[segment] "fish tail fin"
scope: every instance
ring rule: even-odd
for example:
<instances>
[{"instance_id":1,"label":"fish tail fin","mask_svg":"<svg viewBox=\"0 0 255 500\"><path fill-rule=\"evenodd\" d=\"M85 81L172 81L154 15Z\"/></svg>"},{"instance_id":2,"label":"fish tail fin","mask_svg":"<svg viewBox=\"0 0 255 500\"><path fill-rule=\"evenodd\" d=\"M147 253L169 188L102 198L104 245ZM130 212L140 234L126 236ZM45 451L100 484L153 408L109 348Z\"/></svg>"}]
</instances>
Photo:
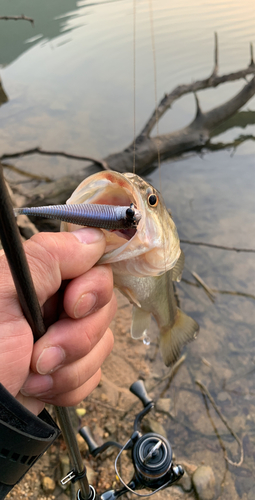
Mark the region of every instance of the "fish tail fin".
<instances>
[{"instance_id":1,"label":"fish tail fin","mask_svg":"<svg viewBox=\"0 0 255 500\"><path fill-rule=\"evenodd\" d=\"M161 329L160 336L160 346L164 363L168 366L174 363L178 358L180 354L182 347L189 342L196 338L196 333L198 333L199 327L196 321L177 308L177 312L175 321L172 327L166 327Z\"/></svg>"}]
</instances>

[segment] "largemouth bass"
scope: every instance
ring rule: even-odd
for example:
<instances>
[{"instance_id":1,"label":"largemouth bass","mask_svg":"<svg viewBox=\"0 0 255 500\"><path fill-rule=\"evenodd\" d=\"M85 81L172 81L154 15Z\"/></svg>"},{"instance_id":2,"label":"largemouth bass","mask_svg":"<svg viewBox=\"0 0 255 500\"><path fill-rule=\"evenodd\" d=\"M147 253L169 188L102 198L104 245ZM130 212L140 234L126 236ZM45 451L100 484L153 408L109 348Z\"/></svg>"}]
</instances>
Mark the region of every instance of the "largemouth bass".
<instances>
[{"instance_id":1,"label":"largemouth bass","mask_svg":"<svg viewBox=\"0 0 255 500\"><path fill-rule=\"evenodd\" d=\"M156 319L160 332L160 346L164 362L168 366L176 361L184 344L194 339L199 328L197 323L178 308L174 297L173 286L173 280L180 280L184 264L184 256L180 248L180 244L176 228L160 194L155 188L135 174L128 173L122 174L116 172L104 171L86 178L77 188L67 202L67 204L101 204L127 206L133 204L142 216L137 227L119 230L112 232L104 230L107 243L105 253L98 263L111 263L114 279L114 284L129 300L133 305L133 311L131 331L132 337L136 339L145 336L150 325L151 315ZM61 230L72 231L81 226L62 221Z\"/></svg>"}]
</instances>

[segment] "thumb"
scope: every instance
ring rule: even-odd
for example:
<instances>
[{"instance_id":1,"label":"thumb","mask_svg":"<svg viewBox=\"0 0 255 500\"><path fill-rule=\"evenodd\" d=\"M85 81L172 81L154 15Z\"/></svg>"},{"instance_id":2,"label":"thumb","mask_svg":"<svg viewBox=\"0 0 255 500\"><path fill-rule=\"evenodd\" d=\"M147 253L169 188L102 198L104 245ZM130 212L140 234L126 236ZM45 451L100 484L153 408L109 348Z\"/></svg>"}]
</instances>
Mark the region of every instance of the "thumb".
<instances>
[{"instance_id":1,"label":"thumb","mask_svg":"<svg viewBox=\"0 0 255 500\"><path fill-rule=\"evenodd\" d=\"M52 296L59 288L63 280L75 278L88 271L100 258L103 254L105 249L105 240L103 232L98 229L84 228L70 233L65 232L57 233L39 233L34 236L23 245L25 251L40 305L44 304L48 298ZM10 271L5 256L0 257L0 274L2 278L0 285L0 304L1 322L10 320L10 318L21 319L23 316L17 298L16 293Z\"/></svg>"},{"instance_id":2,"label":"thumb","mask_svg":"<svg viewBox=\"0 0 255 500\"><path fill-rule=\"evenodd\" d=\"M77 277L83 274L93 267L103 254L105 249L106 244L104 234L100 229L84 228L70 233L65 232L57 233L39 233L30 239L25 246L25 250L37 293L39 301L41 305L58 290L63 280L69 280Z\"/></svg>"}]
</instances>

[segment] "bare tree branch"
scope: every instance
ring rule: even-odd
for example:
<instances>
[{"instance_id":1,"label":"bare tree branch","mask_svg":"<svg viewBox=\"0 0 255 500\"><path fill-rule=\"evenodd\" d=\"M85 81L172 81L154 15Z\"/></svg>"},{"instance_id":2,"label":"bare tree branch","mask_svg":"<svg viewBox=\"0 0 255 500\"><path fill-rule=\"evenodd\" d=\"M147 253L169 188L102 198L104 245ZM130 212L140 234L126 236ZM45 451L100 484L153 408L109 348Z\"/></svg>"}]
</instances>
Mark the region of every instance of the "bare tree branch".
<instances>
[{"instance_id":1,"label":"bare tree branch","mask_svg":"<svg viewBox=\"0 0 255 500\"><path fill-rule=\"evenodd\" d=\"M254 44L250 43L250 56L251 60L250 63L250 67L254 67L255 66L253 54L253 45Z\"/></svg>"},{"instance_id":2,"label":"bare tree branch","mask_svg":"<svg viewBox=\"0 0 255 500\"><path fill-rule=\"evenodd\" d=\"M208 243L202 242L198 242L182 239L180 239L180 242L183 243L193 245L204 246L213 248L226 250L231 251L242 252L255 253L255 249L247 249L234 247L230 247Z\"/></svg>"},{"instance_id":3,"label":"bare tree branch","mask_svg":"<svg viewBox=\"0 0 255 500\"><path fill-rule=\"evenodd\" d=\"M168 94L163 97L158 106L157 110L154 110L150 118L138 136L137 141L142 136L149 136L156 123L165 113L171 106L173 102L188 93L194 93L198 91L214 87L224 83L241 79L250 74L255 74L255 67L253 59L253 47L250 43L251 61L248 67L238 71L220 76L218 76L218 40L217 33L215 33L214 65L213 73L208 78L187 84L179 85Z\"/></svg>"},{"instance_id":4,"label":"bare tree branch","mask_svg":"<svg viewBox=\"0 0 255 500\"><path fill-rule=\"evenodd\" d=\"M0 106L8 101L8 97L3 87L2 82L0 77Z\"/></svg>"},{"instance_id":5,"label":"bare tree branch","mask_svg":"<svg viewBox=\"0 0 255 500\"><path fill-rule=\"evenodd\" d=\"M14 21L20 20L24 20L29 21L33 26L34 24L34 19L28 17L23 15L23 14L20 16L0 16L0 20L16 20Z\"/></svg>"},{"instance_id":6,"label":"bare tree branch","mask_svg":"<svg viewBox=\"0 0 255 500\"><path fill-rule=\"evenodd\" d=\"M4 163L3 164L0 160L0 166L1 166L15 172L16 173L25 177L27 177L34 180L48 182L52 182L52 179L46 176L42 176L28 172L25 171L13 165Z\"/></svg>"},{"instance_id":7,"label":"bare tree branch","mask_svg":"<svg viewBox=\"0 0 255 500\"><path fill-rule=\"evenodd\" d=\"M31 149L9 154L4 154L0 157L0 161L7 159L21 157L36 154L44 155L49 156L60 156L71 159L83 161L89 161L99 166L104 169L108 169L107 165L103 160L99 160L91 157L86 157L78 155L72 154L67 153L62 151L50 151L44 150L39 147L36 147Z\"/></svg>"},{"instance_id":8,"label":"bare tree branch","mask_svg":"<svg viewBox=\"0 0 255 500\"><path fill-rule=\"evenodd\" d=\"M234 291L228 290L223 290L212 288L211 287L211 291L217 294L230 295L235 296L239 296L253 299L254 301L255 299L255 295L243 292ZM199 288L198 287L200 286L199 283L195 283L188 280L184 278L181 279L182 283L185 283L191 286Z\"/></svg>"},{"instance_id":9,"label":"bare tree branch","mask_svg":"<svg viewBox=\"0 0 255 500\"><path fill-rule=\"evenodd\" d=\"M158 147L162 159L183 153L183 152L203 147L208 141L213 132L214 128L237 112L255 93L255 76L251 81L246 84L242 90L227 102L207 112L203 113L199 106L197 109L197 114L194 120L189 125L178 131L169 134L165 134L155 137L141 136L137 139L136 148L136 172L139 174L143 173L151 164L157 160L158 154ZM110 169L122 172L132 171L133 166L133 146L132 144L122 152L113 154L105 158L106 163Z\"/></svg>"},{"instance_id":10,"label":"bare tree branch","mask_svg":"<svg viewBox=\"0 0 255 500\"><path fill-rule=\"evenodd\" d=\"M212 396L208 390L201 381L195 379L195 382L199 387L204 397L204 400L209 413L209 408L205 396L209 399L214 409L230 433L235 439L240 449L240 458L238 462L234 462L228 458L227 452L222 440L221 438L220 441L223 451L224 455L224 459L230 464L236 467L240 467L242 465L244 456L243 444L241 440L233 430L226 419L223 415L218 406L214 400ZM211 418L214 429L217 435L219 435L218 431L214 423Z\"/></svg>"}]
</instances>

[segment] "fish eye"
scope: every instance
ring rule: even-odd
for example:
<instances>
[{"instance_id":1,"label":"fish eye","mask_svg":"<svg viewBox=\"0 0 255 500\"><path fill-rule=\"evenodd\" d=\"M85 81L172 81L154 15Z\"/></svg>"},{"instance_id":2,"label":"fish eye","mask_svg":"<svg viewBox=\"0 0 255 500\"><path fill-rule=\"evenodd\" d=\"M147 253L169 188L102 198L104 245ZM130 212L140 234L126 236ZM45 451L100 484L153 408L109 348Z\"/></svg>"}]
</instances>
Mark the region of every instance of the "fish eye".
<instances>
[{"instance_id":1,"label":"fish eye","mask_svg":"<svg viewBox=\"0 0 255 500\"><path fill-rule=\"evenodd\" d=\"M156 207L158 203L158 196L154 194L150 194L148 197L148 203L151 207L152 206Z\"/></svg>"}]
</instances>

